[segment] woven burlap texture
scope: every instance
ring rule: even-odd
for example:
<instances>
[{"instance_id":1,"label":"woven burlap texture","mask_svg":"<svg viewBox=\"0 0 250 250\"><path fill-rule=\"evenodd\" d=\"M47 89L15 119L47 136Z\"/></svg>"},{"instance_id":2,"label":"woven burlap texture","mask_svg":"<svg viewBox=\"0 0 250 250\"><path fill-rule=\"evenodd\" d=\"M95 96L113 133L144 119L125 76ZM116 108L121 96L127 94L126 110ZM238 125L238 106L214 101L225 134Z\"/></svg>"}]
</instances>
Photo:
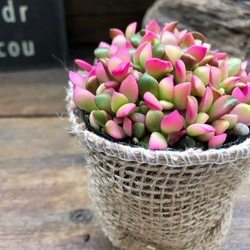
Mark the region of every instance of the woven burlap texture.
<instances>
[{"instance_id":1,"label":"woven burlap texture","mask_svg":"<svg viewBox=\"0 0 250 250\"><path fill-rule=\"evenodd\" d=\"M105 233L114 245L120 249L128 250L153 249L157 250L166 249L196 249L218 249L224 238L230 226L234 197L242 181L249 174L249 158L250 138L239 145L219 150L212 149L205 151L191 149L186 151L155 151L114 143L107 140L85 129L85 124L75 113L75 106L72 99L72 85L67 91L67 97L69 118L72 124L71 133L77 135L82 143L88 166L89 193L92 201L92 206Z\"/></svg>"}]
</instances>

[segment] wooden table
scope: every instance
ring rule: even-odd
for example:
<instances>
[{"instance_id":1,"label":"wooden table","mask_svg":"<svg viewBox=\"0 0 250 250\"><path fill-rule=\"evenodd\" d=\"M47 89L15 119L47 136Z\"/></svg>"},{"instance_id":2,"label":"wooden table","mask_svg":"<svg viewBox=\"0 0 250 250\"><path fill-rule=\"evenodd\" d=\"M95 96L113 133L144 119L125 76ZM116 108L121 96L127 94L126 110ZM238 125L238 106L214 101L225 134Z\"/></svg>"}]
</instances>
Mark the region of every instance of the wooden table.
<instances>
[{"instance_id":1,"label":"wooden table","mask_svg":"<svg viewBox=\"0 0 250 250\"><path fill-rule=\"evenodd\" d=\"M0 249L65 249L108 250L112 249L112 245L104 235L99 227L98 222L89 209L90 201L87 192L87 181L86 170L84 166L84 158L76 138L67 133L68 124L64 100L68 74L66 70L61 68L43 70L0 73L0 195L1 199L0 208ZM231 229L225 243L221 249L250 249L250 177L245 180L237 197Z\"/></svg>"}]
</instances>

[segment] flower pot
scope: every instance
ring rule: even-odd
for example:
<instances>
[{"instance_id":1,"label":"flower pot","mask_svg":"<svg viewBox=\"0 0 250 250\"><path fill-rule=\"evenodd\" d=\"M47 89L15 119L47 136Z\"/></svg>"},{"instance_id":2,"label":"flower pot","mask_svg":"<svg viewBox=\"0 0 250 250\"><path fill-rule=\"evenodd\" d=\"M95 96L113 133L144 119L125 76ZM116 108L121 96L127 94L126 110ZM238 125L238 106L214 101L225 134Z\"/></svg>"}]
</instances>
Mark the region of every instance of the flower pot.
<instances>
[{"instance_id":1,"label":"flower pot","mask_svg":"<svg viewBox=\"0 0 250 250\"><path fill-rule=\"evenodd\" d=\"M103 138L86 129L84 121L75 114L75 105L72 99L73 88L69 87L67 99L69 116L72 123L72 133L76 135L82 143L88 164L89 195L92 201L92 206L104 232L115 246L122 249L218 249L230 226L235 195L242 181L249 171L250 162L249 158L250 150L250 138L240 144L232 146L226 149L211 149L204 151L197 149L191 149L184 151L158 150L154 151L113 142Z\"/></svg>"}]
</instances>

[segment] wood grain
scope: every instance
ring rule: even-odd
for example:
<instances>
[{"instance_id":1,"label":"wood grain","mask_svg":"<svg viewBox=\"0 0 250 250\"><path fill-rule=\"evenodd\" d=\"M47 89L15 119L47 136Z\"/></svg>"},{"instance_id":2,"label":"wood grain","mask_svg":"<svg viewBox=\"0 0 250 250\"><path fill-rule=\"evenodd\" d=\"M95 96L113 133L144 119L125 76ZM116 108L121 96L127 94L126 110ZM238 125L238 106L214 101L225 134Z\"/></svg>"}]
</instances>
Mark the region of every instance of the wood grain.
<instances>
[{"instance_id":1,"label":"wood grain","mask_svg":"<svg viewBox=\"0 0 250 250\"><path fill-rule=\"evenodd\" d=\"M98 226L95 218L88 223L83 223L75 224L70 218L70 213L75 210L80 209L88 209L90 201L87 192L87 181L86 170L84 166L84 160L76 138L69 135L65 130L66 124L64 120L58 118L2 119L0 121L0 195L1 199L0 208L0 249L111 249L111 245ZM90 235L88 242L84 242L84 235Z\"/></svg>"}]
</instances>

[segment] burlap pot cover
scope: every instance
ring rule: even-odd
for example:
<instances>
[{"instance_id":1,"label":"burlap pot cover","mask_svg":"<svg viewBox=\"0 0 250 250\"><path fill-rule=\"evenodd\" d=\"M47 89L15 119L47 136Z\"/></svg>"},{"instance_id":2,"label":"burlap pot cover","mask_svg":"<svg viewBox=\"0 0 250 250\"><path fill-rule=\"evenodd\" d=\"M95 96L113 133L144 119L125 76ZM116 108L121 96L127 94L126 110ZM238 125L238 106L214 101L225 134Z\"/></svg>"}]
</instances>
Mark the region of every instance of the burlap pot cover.
<instances>
[{"instance_id":1,"label":"burlap pot cover","mask_svg":"<svg viewBox=\"0 0 250 250\"><path fill-rule=\"evenodd\" d=\"M79 137L88 163L89 194L92 201L92 207L105 233L114 245L121 249L138 250L143 249L218 249L230 226L234 197L242 181L249 172L250 138L236 146L218 150L212 149L205 151L190 149L182 152L176 151L147 150L142 148L113 143L85 129L85 123L75 115L75 106L72 99L72 87L69 87L67 99L69 116L73 126L71 132Z\"/></svg>"}]
</instances>

